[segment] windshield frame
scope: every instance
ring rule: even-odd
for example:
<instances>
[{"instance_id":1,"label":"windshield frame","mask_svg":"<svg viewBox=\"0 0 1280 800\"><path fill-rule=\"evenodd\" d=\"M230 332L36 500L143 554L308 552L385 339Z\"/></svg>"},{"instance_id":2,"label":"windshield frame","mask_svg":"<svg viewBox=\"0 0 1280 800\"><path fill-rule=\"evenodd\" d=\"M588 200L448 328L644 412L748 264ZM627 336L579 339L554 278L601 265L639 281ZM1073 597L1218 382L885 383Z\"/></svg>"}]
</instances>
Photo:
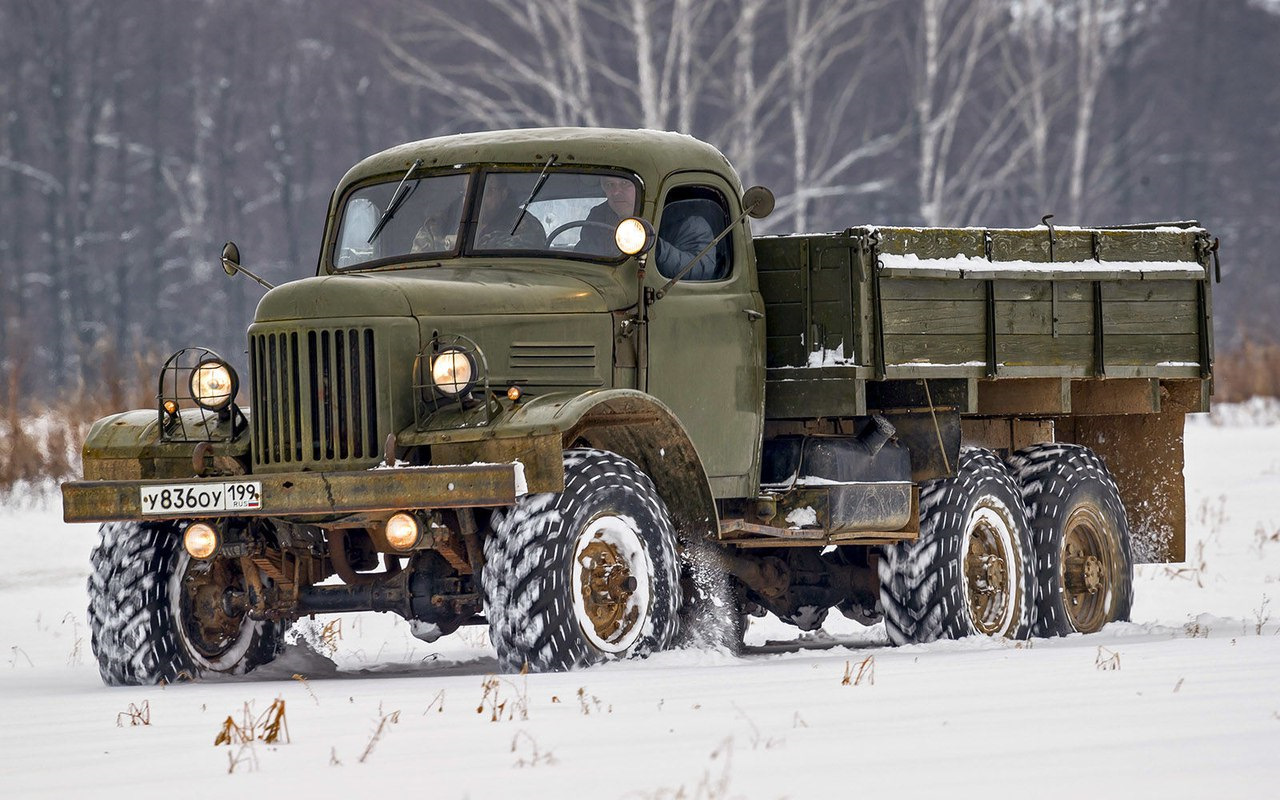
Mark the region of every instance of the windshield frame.
<instances>
[{"instance_id":1,"label":"windshield frame","mask_svg":"<svg viewBox=\"0 0 1280 800\"><path fill-rule=\"evenodd\" d=\"M354 194L371 186L393 185L403 179L403 173L387 173L355 182L344 188L334 208L332 225L324 247L324 266L330 274L407 269L438 265L447 260L475 260L491 263L496 260L569 260L585 264L616 267L632 257L620 253L614 258L569 250L560 251L513 249L474 249L474 243L479 221L481 196L485 180L492 173L538 173L545 165L525 162L513 163L492 163L478 162L444 168L420 168L409 180L415 183L433 177L465 175L467 179L463 200L461 225L457 241L451 251L420 253L403 253L338 267L338 253L342 240L342 227ZM621 177L633 181L636 187L636 205L633 215L641 216L645 201L645 181L636 171L619 165L555 163L547 171L549 176L561 172Z\"/></svg>"}]
</instances>

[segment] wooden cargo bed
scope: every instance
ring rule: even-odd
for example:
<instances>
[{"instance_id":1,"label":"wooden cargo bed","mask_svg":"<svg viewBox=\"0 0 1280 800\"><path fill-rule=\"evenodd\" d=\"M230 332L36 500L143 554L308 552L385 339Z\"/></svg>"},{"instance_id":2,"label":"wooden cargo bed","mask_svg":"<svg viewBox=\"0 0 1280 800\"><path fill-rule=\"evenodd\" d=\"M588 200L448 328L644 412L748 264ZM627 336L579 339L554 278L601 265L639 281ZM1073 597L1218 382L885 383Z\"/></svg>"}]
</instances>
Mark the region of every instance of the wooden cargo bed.
<instances>
[{"instance_id":1,"label":"wooden cargo bed","mask_svg":"<svg viewBox=\"0 0 1280 800\"><path fill-rule=\"evenodd\" d=\"M1057 230L1051 240L1048 229L1010 230L856 228L837 234L757 238L758 270L768 318L768 366L773 380L796 379L815 369L863 367L845 377L898 378L1097 377L1209 378L1211 361L1209 238L1200 228L1137 230Z\"/></svg>"}]
</instances>

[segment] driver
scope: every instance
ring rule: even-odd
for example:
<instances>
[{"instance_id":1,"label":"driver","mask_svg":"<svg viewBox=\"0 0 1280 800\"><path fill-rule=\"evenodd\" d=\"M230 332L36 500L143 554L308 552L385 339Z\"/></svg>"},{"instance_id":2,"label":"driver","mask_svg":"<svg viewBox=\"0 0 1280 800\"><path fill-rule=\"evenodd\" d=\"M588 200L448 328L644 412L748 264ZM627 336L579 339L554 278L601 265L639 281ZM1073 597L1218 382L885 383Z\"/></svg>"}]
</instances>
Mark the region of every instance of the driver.
<instances>
[{"instance_id":1,"label":"driver","mask_svg":"<svg viewBox=\"0 0 1280 800\"><path fill-rule=\"evenodd\" d=\"M714 234L710 224L700 215L687 213L693 204L682 202L669 203L665 210L654 251L654 259L660 273L665 277L674 277L691 262L694 257L712 242ZM596 225L585 225L576 250L600 255L617 256L619 252L614 240L614 229L621 220L635 214L636 186L630 179L608 176L601 179L601 186L606 198L604 202L592 208L585 221ZM711 249L685 277L692 280L706 280L716 276L715 251Z\"/></svg>"},{"instance_id":2,"label":"driver","mask_svg":"<svg viewBox=\"0 0 1280 800\"><path fill-rule=\"evenodd\" d=\"M583 227L576 249L580 252L606 256L618 256L619 252L614 241L614 229L621 220L634 214L636 205L635 184L629 179L605 175L599 182L607 200L591 209L585 220L588 224Z\"/></svg>"}]
</instances>

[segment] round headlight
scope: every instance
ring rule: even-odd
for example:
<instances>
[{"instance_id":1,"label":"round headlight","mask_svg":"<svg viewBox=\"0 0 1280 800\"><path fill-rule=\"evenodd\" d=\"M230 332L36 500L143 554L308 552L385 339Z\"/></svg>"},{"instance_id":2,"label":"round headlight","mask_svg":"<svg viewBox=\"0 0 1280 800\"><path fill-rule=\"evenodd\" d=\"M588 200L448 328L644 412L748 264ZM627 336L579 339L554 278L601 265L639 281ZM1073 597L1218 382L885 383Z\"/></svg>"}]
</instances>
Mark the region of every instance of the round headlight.
<instances>
[{"instance_id":1,"label":"round headlight","mask_svg":"<svg viewBox=\"0 0 1280 800\"><path fill-rule=\"evenodd\" d=\"M436 389L446 395L454 397L464 394L470 390L475 379L476 371L474 359L468 352L452 348L441 351L432 362L431 369L432 380Z\"/></svg>"},{"instance_id":2,"label":"round headlight","mask_svg":"<svg viewBox=\"0 0 1280 800\"><path fill-rule=\"evenodd\" d=\"M615 243L621 252L631 257L648 251L654 243L654 235L652 226L644 220L634 217L629 217L620 221L615 230Z\"/></svg>"},{"instance_id":3,"label":"round headlight","mask_svg":"<svg viewBox=\"0 0 1280 800\"><path fill-rule=\"evenodd\" d=\"M226 363L216 359L210 359L199 364L191 371L190 388L193 400L201 407L213 411L220 411L228 406L234 398L238 387L238 378L234 370Z\"/></svg>"}]
</instances>

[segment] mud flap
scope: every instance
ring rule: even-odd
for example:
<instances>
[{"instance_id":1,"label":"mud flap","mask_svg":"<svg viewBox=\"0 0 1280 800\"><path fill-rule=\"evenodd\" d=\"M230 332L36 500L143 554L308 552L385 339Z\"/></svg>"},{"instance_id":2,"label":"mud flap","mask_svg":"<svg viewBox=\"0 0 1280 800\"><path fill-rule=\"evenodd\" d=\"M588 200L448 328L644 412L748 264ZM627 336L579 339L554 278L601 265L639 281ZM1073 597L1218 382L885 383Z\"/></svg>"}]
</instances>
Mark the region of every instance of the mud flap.
<instances>
[{"instance_id":1,"label":"mud flap","mask_svg":"<svg viewBox=\"0 0 1280 800\"><path fill-rule=\"evenodd\" d=\"M1068 417L1055 419L1056 440L1088 446L1101 456L1115 477L1131 528L1134 563L1164 563L1185 561L1186 497L1184 477L1184 415L1205 410L1207 404L1202 396L1200 381L1163 381L1161 389L1160 413Z\"/></svg>"}]
</instances>

